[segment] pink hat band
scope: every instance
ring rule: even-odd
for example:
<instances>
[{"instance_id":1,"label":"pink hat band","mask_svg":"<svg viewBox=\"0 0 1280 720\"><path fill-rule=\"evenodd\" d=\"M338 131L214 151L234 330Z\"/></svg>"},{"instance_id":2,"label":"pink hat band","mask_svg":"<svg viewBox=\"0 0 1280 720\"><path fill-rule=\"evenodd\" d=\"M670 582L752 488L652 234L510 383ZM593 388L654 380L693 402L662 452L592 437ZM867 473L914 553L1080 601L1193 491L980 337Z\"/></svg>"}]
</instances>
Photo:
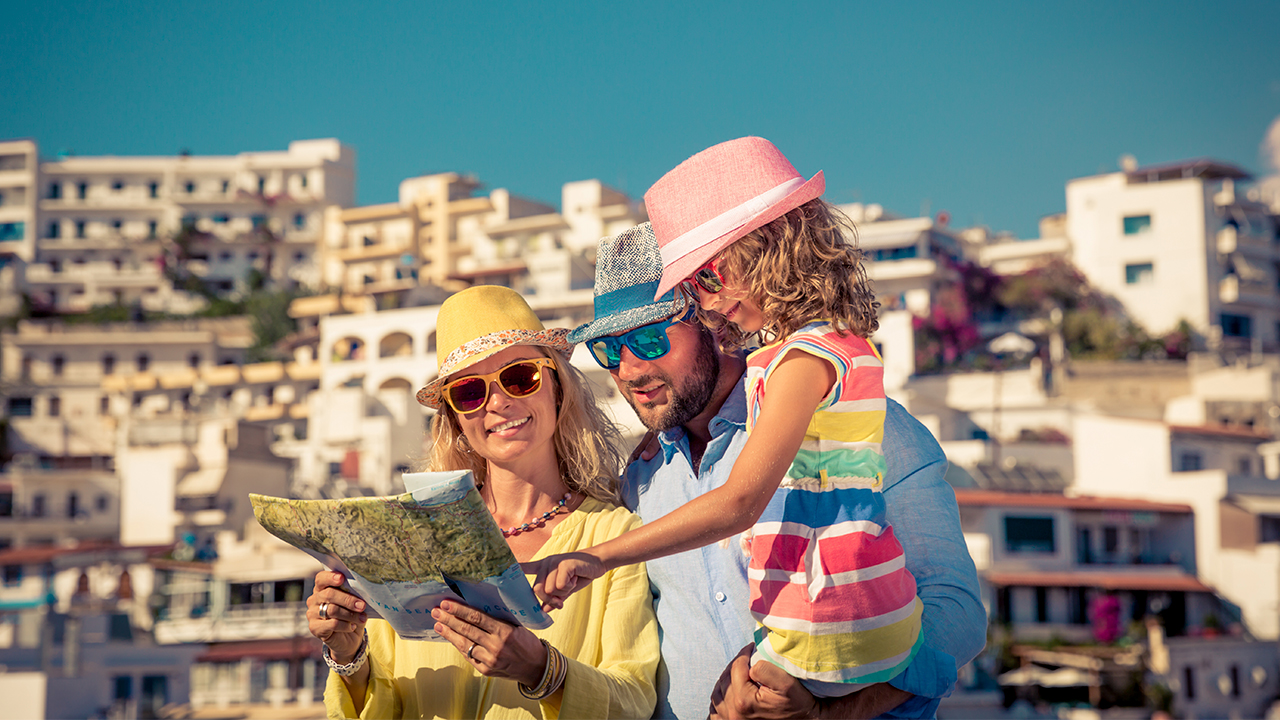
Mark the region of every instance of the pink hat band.
<instances>
[{"instance_id":1,"label":"pink hat band","mask_svg":"<svg viewBox=\"0 0 1280 720\"><path fill-rule=\"evenodd\" d=\"M806 181L772 143L760 137L746 137L718 144L691 157L659 179L645 194L645 203L661 252L663 268L655 297L660 297L690 276L730 244L797 207L820 196L826 187L821 171Z\"/></svg>"}]
</instances>

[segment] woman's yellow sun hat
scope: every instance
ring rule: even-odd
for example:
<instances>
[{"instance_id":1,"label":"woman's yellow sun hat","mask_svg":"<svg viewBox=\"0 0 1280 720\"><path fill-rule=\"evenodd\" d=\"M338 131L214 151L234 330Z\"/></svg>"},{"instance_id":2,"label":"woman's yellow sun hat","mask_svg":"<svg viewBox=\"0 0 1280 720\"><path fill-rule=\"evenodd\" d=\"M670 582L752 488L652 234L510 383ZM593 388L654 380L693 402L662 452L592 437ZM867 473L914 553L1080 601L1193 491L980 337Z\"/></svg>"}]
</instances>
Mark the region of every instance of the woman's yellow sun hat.
<instances>
[{"instance_id":1,"label":"woman's yellow sun hat","mask_svg":"<svg viewBox=\"0 0 1280 720\"><path fill-rule=\"evenodd\" d=\"M438 368L438 375L419 391L416 396L419 403L433 409L439 409L442 401L440 390L445 378L508 347L524 345L547 347L567 356L572 346L566 339L568 328L545 328L523 297L509 287L484 285L472 287L450 296L442 305L438 314L436 331Z\"/></svg>"}]
</instances>

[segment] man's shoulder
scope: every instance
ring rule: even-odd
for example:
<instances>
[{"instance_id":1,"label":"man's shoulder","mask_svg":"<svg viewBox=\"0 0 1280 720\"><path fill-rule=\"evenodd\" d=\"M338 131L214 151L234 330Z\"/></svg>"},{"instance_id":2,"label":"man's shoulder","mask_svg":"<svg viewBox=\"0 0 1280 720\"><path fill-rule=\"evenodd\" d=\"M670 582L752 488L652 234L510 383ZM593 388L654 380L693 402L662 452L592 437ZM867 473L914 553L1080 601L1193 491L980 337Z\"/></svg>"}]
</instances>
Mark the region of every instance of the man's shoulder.
<instances>
[{"instance_id":1,"label":"man's shoulder","mask_svg":"<svg viewBox=\"0 0 1280 720\"><path fill-rule=\"evenodd\" d=\"M930 431L901 405L892 399L888 399L887 403L882 446L888 465L886 488L925 467L940 463L945 466L947 459L938 441Z\"/></svg>"}]
</instances>

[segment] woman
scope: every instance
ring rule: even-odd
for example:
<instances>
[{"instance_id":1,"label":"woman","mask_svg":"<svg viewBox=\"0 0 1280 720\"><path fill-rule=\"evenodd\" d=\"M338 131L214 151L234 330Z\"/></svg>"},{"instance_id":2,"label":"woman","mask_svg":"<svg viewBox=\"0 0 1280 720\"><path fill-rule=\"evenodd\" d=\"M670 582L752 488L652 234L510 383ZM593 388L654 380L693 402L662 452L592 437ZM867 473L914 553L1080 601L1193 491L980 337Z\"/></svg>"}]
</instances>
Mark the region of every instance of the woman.
<instances>
[{"instance_id":1,"label":"woman","mask_svg":"<svg viewBox=\"0 0 1280 720\"><path fill-rule=\"evenodd\" d=\"M450 600L431 613L447 643L403 640L382 620L367 622L362 600L339 589L341 574L318 572L307 612L310 632L325 643L325 656L332 669L324 697L330 717L563 718L649 717L655 703L654 676L658 661L657 629L643 565L619 569L567 601L547 630L533 631L506 623ZM567 329L546 330L523 299L508 287L478 286L451 296L441 307L437 325L439 377L418 392L419 403L438 410L430 470L472 469L480 492L519 562L593 546L639 525L638 518L615 504L620 459L611 442L617 431L598 408L583 378L568 362Z\"/></svg>"}]
</instances>

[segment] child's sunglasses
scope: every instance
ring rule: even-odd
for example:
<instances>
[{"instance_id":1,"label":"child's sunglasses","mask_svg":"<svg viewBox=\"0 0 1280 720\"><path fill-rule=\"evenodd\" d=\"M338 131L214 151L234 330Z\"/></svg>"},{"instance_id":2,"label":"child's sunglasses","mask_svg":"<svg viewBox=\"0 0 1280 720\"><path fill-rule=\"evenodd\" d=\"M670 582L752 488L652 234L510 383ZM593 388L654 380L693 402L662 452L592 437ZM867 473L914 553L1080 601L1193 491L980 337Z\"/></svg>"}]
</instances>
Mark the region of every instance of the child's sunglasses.
<instances>
[{"instance_id":1,"label":"child's sunglasses","mask_svg":"<svg viewBox=\"0 0 1280 720\"><path fill-rule=\"evenodd\" d=\"M709 293L714 294L721 292L725 285L723 276L714 265L714 261L710 261L697 270L686 280L681 283L682 288L687 295L694 300L698 299L697 287Z\"/></svg>"},{"instance_id":2,"label":"child's sunglasses","mask_svg":"<svg viewBox=\"0 0 1280 720\"><path fill-rule=\"evenodd\" d=\"M454 410L461 414L470 414L477 411L487 403L491 382L496 378L503 391L511 398L523 398L538 392L542 385L542 367L554 368L554 362L548 358L535 358L515 361L492 373L467 376L452 381L445 385L442 390L445 399Z\"/></svg>"},{"instance_id":3,"label":"child's sunglasses","mask_svg":"<svg viewBox=\"0 0 1280 720\"><path fill-rule=\"evenodd\" d=\"M670 351L670 341L667 335L667 329L674 323L685 321L692 316L694 308L690 307L682 316L675 316L636 328L621 335L598 338L589 342L588 346L592 356L601 367L610 370L618 368L621 361L621 352L624 345L638 358L644 360L655 360L664 356Z\"/></svg>"}]
</instances>

